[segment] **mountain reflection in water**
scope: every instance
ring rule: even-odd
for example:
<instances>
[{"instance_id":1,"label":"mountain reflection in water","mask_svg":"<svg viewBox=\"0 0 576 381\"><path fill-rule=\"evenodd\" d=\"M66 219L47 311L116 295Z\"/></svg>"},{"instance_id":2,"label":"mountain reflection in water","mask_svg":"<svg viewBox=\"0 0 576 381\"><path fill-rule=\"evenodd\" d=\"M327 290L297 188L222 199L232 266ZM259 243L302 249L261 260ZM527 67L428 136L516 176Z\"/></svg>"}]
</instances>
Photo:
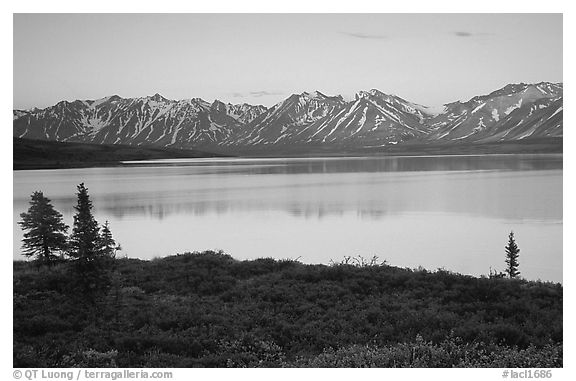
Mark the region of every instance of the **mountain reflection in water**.
<instances>
[{"instance_id":1,"label":"mountain reflection in water","mask_svg":"<svg viewBox=\"0 0 576 381\"><path fill-rule=\"evenodd\" d=\"M130 255L145 257L174 254L173 250L199 250L219 245L239 257L276 256L261 248L286 247L278 250L279 257L294 252L295 257L308 255L294 251L324 252L323 257L309 258L308 263L353 254L341 251L346 246L337 240L345 238L360 254L381 247L395 256L424 264L422 257L407 258L400 243L396 246L388 234L411 231L413 242L420 242L433 258L432 263L450 268L450 263L460 260L450 253L450 242L443 243L438 240L444 233L449 241L467 223L467 240L486 239L489 234L506 238L509 228L530 231L531 239L544 241L561 239L559 243L541 242L554 248L554 258L561 263L562 191L562 155L490 155L484 156L385 157L355 158L265 159L215 159L175 160L126 163L119 167L109 168L21 171L14 171L14 257L19 257L19 242L22 233L17 224L19 214L27 209L30 193L40 189L64 215L67 223L71 225L77 184L85 182L94 204L96 217L102 222L109 220L116 236ZM163 237L161 242L138 242L153 235ZM299 246L286 240L295 235L303 242ZM504 243L497 241L491 250L499 250ZM559 278L557 267L553 277Z\"/></svg>"}]
</instances>

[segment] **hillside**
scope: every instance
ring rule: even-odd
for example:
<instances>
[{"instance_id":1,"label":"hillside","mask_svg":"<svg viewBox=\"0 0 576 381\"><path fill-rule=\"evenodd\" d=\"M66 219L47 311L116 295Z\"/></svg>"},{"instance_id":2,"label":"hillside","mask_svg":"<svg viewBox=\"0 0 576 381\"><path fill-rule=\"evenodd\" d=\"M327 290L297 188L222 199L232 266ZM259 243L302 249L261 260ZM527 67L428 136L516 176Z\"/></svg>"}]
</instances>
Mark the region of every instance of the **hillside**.
<instances>
[{"instance_id":1,"label":"hillside","mask_svg":"<svg viewBox=\"0 0 576 381\"><path fill-rule=\"evenodd\" d=\"M193 150L182 150L157 147L137 147L122 145L105 145L95 144L46 141L13 138L13 170L85 167L116 165L121 161L157 159L212 157L219 155Z\"/></svg>"},{"instance_id":2,"label":"hillside","mask_svg":"<svg viewBox=\"0 0 576 381\"><path fill-rule=\"evenodd\" d=\"M310 145L275 146L273 150L269 147L240 147L233 149L221 150L233 156L260 157L324 157L347 156L416 156L439 155L479 155L502 154L553 154L563 153L563 140L560 136L510 141L482 142L462 142L458 144L447 142L422 143L416 142L382 147L378 146L352 147L337 147L318 144Z\"/></svg>"},{"instance_id":3,"label":"hillside","mask_svg":"<svg viewBox=\"0 0 576 381\"><path fill-rule=\"evenodd\" d=\"M239 261L223 253L206 252L183 254L150 261L134 259L116 259L108 292L91 304L77 289L70 263L37 269L33 263L13 262L14 318L14 367L334 367L529 367L550 368L563 367L563 288L560 284L460 275L442 269L432 271L398 268L374 261L357 260L329 265L308 265L292 260L263 259Z\"/></svg>"}]
</instances>

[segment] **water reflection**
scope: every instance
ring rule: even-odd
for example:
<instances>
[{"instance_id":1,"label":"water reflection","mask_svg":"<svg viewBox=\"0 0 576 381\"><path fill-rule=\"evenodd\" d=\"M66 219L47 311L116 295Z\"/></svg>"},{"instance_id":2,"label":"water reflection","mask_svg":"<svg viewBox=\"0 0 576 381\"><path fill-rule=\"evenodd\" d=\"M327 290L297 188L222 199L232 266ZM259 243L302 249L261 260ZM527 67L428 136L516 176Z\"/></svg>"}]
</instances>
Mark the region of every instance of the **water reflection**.
<instances>
[{"instance_id":1,"label":"water reflection","mask_svg":"<svg viewBox=\"0 0 576 381\"><path fill-rule=\"evenodd\" d=\"M86 181L98 210L118 218L139 215L149 218L163 219L173 214L181 214L198 216L210 213L221 214L245 211L282 210L292 215L307 218L320 218L355 210L360 218L380 218L387 215L410 212L436 212L475 215L507 219L561 219L562 207L562 158L556 155L544 156L527 155L519 157L496 156L446 157L408 157L353 159L290 159L185 161L135 165L122 168L15 172L14 206L25 205L30 194L39 188L63 208L65 214L73 214L75 185L80 181Z\"/></svg>"},{"instance_id":2,"label":"water reflection","mask_svg":"<svg viewBox=\"0 0 576 381\"><path fill-rule=\"evenodd\" d=\"M402 173L376 173L368 174L350 173L315 175L289 175L285 177L260 175L256 177L236 176L229 175L225 178L183 177L177 182L159 180L150 185L147 180L133 180L120 185L116 192L99 192L100 185L91 187L98 210L120 219L130 216L140 215L149 218L163 219L173 214L200 216L207 214L222 214L251 211L282 210L292 215L307 218L320 218L355 211L360 218L379 218L389 215L416 212L428 212L473 215L504 219L531 219L535 220L562 219L561 170L524 172L448 172L414 175ZM73 214L74 199L70 197L57 198L53 200L65 206L64 213ZM108 184L113 189L117 184Z\"/></svg>"},{"instance_id":3,"label":"water reflection","mask_svg":"<svg viewBox=\"0 0 576 381\"><path fill-rule=\"evenodd\" d=\"M501 156L296 159L220 159L139 163L126 163L123 167L14 172L14 257L19 257L19 244L22 234L17 224L19 214L27 209L30 193L40 189L64 215L67 223L71 225L77 184L85 181L95 206L95 214L99 221L109 220L116 236L129 256L150 258L190 250L222 248L241 258L264 256L304 258L307 262L325 262L352 254L381 254L396 265L420 264L433 268L442 266L458 271L486 274L489 266L500 260L503 242L497 241L513 229L522 240L523 255L533 255L524 265L532 268L527 272L536 278L561 280L562 258L562 155ZM467 253L462 252L460 239L470 243ZM415 246L408 249L404 246L407 241Z\"/></svg>"},{"instance_id":4,"label":"water reflection","mask_svg":"<svg viewBox=\"0 0 576 381\"><path fill-rule=\"evenodd\" d=\"M123 162L126 167L175 167L180 169L191 165L197 174L228 174L232 173L255 174L280 174L372 172L448 171L510 170L539 170L562 169L562 154L552 155L480 155L458 156L449 155L443 156L407 156L373 157L295 158L241 159L216 158L191 160L187 159L177 159Z\"/></svg>"}]
</instances>

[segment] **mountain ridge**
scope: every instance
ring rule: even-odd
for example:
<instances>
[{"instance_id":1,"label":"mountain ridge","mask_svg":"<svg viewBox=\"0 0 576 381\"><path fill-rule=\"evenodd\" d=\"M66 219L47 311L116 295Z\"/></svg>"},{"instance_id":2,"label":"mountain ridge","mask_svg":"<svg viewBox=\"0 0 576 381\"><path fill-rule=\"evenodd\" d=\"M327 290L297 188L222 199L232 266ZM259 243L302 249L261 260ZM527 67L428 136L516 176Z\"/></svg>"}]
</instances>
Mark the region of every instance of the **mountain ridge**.
<instances>
[{"instance_id":1,"label":"mountain ridge","mask_svg":"<svg viewBox=\"0 0 576 381\"><path fill-rule=\"evenodd\" d=\"M170 148L187 149L220 150L257 147L280 147L284 150L291 146L326 146L347 148L382 147L412 143L426 144L433 143L451 144L493 142L563 136L563 83L540 82L535 84L509 84L488 94L475 96L468 100L446 103L439 109L411 102L401 97L375 89L358 91L353 100L347 101L340 95L330 96L316 90L293 94L269 108L259 105L225 103L217 99L211 103L199 98L172 101L159 94L136 98L125 98L115 95L93 100L62 101L45 109L13 110L13 136L18 138L102 144L150 145Z\"/></svg>"}]
</instances>

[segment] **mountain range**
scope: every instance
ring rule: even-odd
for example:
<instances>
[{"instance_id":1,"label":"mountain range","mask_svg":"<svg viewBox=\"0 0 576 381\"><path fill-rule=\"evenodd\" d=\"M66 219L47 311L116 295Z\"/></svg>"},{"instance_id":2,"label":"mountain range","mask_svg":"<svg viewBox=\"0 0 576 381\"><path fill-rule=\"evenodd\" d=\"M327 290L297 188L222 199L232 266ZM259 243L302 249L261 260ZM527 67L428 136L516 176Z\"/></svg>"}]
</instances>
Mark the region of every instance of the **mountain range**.
<instances>
[{"instance_id":1,"label":"mountain range","mask_svg":"<svg viewBox=\"0 0 576 381\"><path fill-rule=\"evenodd\" d=\"M200 149L205 151L262 150L289 149L293 147L330 147L337 149L387 147L396 145L441 143L446 144L503 142L563 136L563 84L543 82L537 84L511 84L486 95L476 96L465 102L452 102L437 108L423 106L375 89L358 92L353 100L347 101L341 96L329 96L317 91L294 94L270 108L258 105L224 103L217 100L211 103L198 98L183 100L169 100L158 94L139 98L122 98L115 95L96 100L62 101L46 109L13 110L13 137L53 141L105 144L146 145L183 149Z\"/></svg>"}]
</instances>

